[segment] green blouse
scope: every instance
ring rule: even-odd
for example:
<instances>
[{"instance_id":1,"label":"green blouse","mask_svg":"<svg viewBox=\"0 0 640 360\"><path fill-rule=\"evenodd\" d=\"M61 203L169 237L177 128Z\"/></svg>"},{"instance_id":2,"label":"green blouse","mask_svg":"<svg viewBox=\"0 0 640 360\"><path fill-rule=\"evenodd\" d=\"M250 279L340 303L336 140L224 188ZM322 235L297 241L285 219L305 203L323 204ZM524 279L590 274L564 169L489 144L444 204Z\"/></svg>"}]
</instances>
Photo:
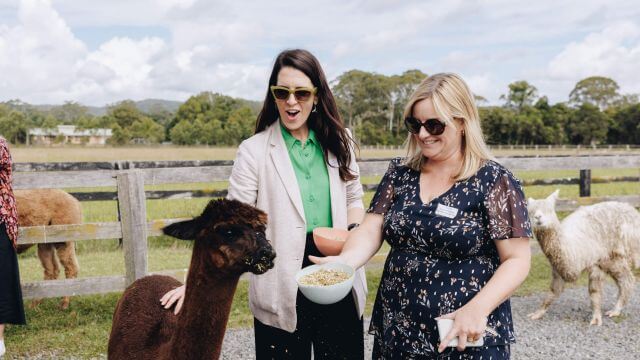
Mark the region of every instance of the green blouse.
<instances>
[{"instance_id":1,"label":"green blouse","mask_svg":"<svg viewBox=\"0 0 640 360\"><path fill-rule=\"evenodd\" d=\"M307 229L307 232L311 232L315 227L332 227L331 204L329 176L323 154L323 149L317 139L314 131L309 128L309 134L304 144L289 133L289 131L280 123L281 130L296 177L302 199Z\"/></svg>"}]
</instances>

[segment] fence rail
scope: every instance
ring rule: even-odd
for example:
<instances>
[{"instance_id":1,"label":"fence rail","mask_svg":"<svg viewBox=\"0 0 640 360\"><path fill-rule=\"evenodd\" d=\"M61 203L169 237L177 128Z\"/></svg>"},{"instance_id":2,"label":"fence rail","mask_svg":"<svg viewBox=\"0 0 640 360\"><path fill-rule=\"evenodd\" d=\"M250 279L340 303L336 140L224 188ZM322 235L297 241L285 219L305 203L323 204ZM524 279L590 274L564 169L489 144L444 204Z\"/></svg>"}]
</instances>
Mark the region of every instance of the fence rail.
<instances>
[{"instance_id":1,"label":"fence rail","mask_svg":"<svg viewBox=\"0 0 640 360\"><path fill-rule=\"evenodd\" d=\"M146 200L169 199L214 198L226 197L227 193L227 189L216 190L202 189L200 190L149 190L145 191ZM118 199L118 195L116 191L104 191L84 192L70 192L70 194L80 201L113 201ZM563 178L551 178L524 180L520 182L525 186L536 185L580 185L581 181L581 177L567 177ZM638 176L592 177L591 184L601 183L624 182L635 182L640 181L640 172ZM376 191L377 187L377 184L363 184L364 191Z\"/></svg>"},{"instance_id":2,"label":"fence rail","mask_svg":"<svg viewBox=\"0 0 640 360\"><path fill-rule=\"evenodd\" d=\"M496 144L488 146L490 150L616 150L631 151L640 149L640 145L636 144L605 144L583 145L578 144L576 145L542 145L502 144ZM359 146L361 150L401 150L405 149L404 145L384 145L379 144L375 145L361 145Z\"/></svg>"},{"instance_id":3,"label":"fence rail","mask_svg":"<svg viewBox=\"0 0 640 360\"><path fill-rule=\"evenodd\" d=\"M19 171L23 169L30 169L39 167L33 163L26 165L17 164L14 176L15 189L32 188L53 188L94 187L116 186L116 177L123 170L99 170L103 163L91 163L83 166L88 170L76 171L59 171L67 165L60 163L49 166L47 171ZM599 168L640 168L640 155L595 155L591 156L509 157L498 157L497 161L512 170L575 170ZM184 167L166 167L174 162L152 162L159 167L137 168L141 163L147 165L151 162L129 162L130 165L144 176L144 184L149 185L176 183L227 181L232 167L232 162L224 162L224 164L212 166L197 166L195 162L184 161L179 163ZM361 176L378 176L384 174L389 164L389 159L372 159L359 162ZM94 168L89 164L96 164Z\"/></svg>"},{"instance_id":4,"label":"fence rail","mask_svg":"<svg viewBox=\"0 0 640 360\"><path fill-rule=\"evenodd\" d=\"M20 229L18 244L29 244L87 240L122 239L125 261L125 274L113 276L26 283L22 285L25 298L36 298L91 294L120 291L136 279L147 274L147 237L161 235L161 228L180 219L163 219L146 221L146 195L144 185L175 183L226 181L230 174L232 163L227 161L205 162L184 161L180 162L135 162L97 163L15 164L14 189L35 188L116 187L120 222L87 223L83 224L24 227ZM599 155L593 156L511 157L498 158L499 162L512 170L561 169L624 168L640 168L640 155ZM578 206L606 200L624 201L640 207L640 196L570 199L560 199L557 210L565 211L574 209ZM362 176L382 175L388 167L389 159L373 159L359 162ZM184 276L184 270L163 271L179 278Z\"/></svg>"}]
</instances>

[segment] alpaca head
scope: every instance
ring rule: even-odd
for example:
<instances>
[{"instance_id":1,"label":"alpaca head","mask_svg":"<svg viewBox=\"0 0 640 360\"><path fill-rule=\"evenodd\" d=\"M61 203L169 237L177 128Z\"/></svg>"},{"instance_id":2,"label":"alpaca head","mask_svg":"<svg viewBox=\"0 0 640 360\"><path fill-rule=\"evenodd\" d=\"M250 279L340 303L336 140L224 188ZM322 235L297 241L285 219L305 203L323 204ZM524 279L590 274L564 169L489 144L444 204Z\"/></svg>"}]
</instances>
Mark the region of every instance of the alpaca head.
<instances>
[{"instance_id":1,"label":"alpaca head","mask_svg":"<svg viewBox=\"0 0 640 360\"><path fill-rule=\"evenodd\" d=\"M274 264L275 253L265 236L267 217L266 213L246 204L233 200L211 200L201 215L191 220L179 222L169 225L163 229L164 233L179 239L195 241L192 261L199 262L207 268L213 269L217 275L238 275L247 271L257 274L261 274L272 268Z\"/></svg>"},{"instance_id":2,"label":"alpaca head","mask_svg":"<svg viewBox=\"0 0 640 360\"><path fill-rule=\"evenodd\" d=\"M554 225L559 222L555 209L556 202L559 192L559 188L545 199L536 200L532 198L528 198L528 210L533 227L546 228Z\"/></svg>"}]
</instances>

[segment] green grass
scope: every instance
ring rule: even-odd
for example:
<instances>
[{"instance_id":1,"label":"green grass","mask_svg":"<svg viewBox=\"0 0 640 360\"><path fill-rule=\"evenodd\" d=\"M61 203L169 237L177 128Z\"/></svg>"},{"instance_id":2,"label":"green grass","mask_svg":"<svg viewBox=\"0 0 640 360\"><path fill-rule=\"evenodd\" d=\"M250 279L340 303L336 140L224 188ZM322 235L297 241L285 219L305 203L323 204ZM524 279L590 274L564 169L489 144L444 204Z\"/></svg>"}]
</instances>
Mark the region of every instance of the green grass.
<instances>
[{"instance_id":1,"label":"green grass","mask_svg":"<svg viewBox=\"0 0 640 360\"><path fill-rule=\"evenodd\" d=\"M594 197L621 195L636 195L640 193L640 182L617 182L613 183L607 183L591 184L591 196ZM526 196L538 199L546 197L552 193L556 189L560 189L560 198L579 198L579 189L578 185L549 185L545 186L541 185L536 185L534 186L525 186L524 191Z\"/></svg>"},{"instance_id":2,"label":"green grass","mask_svg":"<svg viewBox=\"0 0 640 360\"><path fill-rule=\"evenodd\" d=\"M579 177L579 170L528 170L526 171L515 171L515 175L519 178L523 180L548 179L551 178L567 178L571 177L575 178ZM597 169L592 169L591 173L592 179L597 177L601 178L627 176L633 176L640 177L640 169L635 168L617 169L605 169L599 168Z\"/></svg>"},{"instance_id":3,"label":"green grass","mask_svg":"<svg viewBox=\"0 0 640 360\"><path fill-rule=\"evenodd\" d=\"M80 266L79 277L81 278L101 276L118 275L124 274L124 256L121 250L117 246L117 241L114 241L112 249L107 251L77 251L77 255ZM188 268L191 255L191 242L176 240L175 246L157 246L151 243L148 252L148 271L153 272L164 270L183 269ZM23 282L41 281L43 277L41 266L34 250L20 255L19 264L22 283Z\"/></svg>"},{"instance_id":4,"label":"green grass","mask_svg":"<svg viewBox=\"0 0 640 360\"><path fill-rule=\"evenodd\" d=\"M80 296L73 298L70 308L65 311L59 309L59 299L45 299L36 309L27 309L27 326L8 326L5 336L5 340L10 354L28 358L31 355L46 354L45 358L56 356L61 357L72 356L82 358L91 358L105 354L110 329L112 314L120 294L116 293L104 295Z\"/></svg>"}]
</instances>

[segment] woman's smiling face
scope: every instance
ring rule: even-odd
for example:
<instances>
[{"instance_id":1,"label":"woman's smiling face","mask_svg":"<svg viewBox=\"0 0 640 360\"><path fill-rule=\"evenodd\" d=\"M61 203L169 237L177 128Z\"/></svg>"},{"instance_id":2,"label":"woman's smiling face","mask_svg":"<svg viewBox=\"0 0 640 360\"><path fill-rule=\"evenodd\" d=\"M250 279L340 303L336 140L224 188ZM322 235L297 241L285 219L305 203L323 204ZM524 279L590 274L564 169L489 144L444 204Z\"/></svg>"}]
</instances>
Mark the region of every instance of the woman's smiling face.
<instances>
[{"instance_id":1,"label":"woman's smiling face","mask_svg":"<svg viewBox=\"0 0 640 360\"><path fill-rule=\"evenodd\" d=\"M298 101L293 94L290 94L286 100L281 100L275 99L276 104L282 124L294 135L301 132L306 133L307 129L307 121L315 103L317 102L316 94L305 101ZM300 88L313 88L314 86L310 78L306 76L303 72L295 68L286 66L279 71L276 85L286 87L291 89Z\"/></svg>"},{"instance_id":2,"label":"woman's smiling face","mask_svg":"<svg viewBox=\"0 0 640 360\"><path fill-rule=\"evenodd\" d=\"M419 133L413 135L421 149L422 155L427 158L438 161L444 160L461 151L462 140L461 136L462 122L459 120L454 120L455 126L452 124L445 126L444 132L439 135L432 135L423 127L421 127ZM438 119L442 122L445 122L443 118L442 120L434 108L432 99L427 98L423 100L416 102L413 108L412 116L419 120L420 122L424 122L428 119Z\"/></svg>"}]
</instances>

